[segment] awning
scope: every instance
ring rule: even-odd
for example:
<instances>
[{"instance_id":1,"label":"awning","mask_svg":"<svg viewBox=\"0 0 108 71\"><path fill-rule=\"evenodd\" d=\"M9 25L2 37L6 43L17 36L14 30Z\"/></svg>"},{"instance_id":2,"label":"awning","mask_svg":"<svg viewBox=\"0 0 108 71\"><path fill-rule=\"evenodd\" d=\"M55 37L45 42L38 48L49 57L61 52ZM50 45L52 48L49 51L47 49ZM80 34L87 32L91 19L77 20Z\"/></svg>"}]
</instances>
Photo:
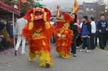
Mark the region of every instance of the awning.
<instances>
[{"instance_id":1,"label":"awning","mask_svg":"<svg viewBox=\"0 0 108 71\"><path fill-rule=\"evenodd\" d=\"M0 8L2 8L2 9L7 11L11 13L15 13L16 15L20 15L20 11L19 11L13 7L3 3L3 2L0 1Z\"/></svg>"}]
</instances>

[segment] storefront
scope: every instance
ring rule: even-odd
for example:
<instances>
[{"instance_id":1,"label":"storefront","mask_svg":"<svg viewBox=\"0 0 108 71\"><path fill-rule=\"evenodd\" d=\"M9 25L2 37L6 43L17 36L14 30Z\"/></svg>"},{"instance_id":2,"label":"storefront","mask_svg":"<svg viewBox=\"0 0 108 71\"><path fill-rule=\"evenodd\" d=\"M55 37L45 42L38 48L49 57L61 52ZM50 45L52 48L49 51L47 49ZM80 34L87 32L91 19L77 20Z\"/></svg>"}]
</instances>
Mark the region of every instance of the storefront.
<instances>
[{"instance_id":1,"label":"storefront","mask_svg":"<svg viewBox=\"0 0 108 71\"><path fill-rule=\"evenodd\" d=\"M14 23L17 17L20 16L20 11L19 11L13 7L6 4L0 1L0 22L2 22L6 25L7 31L12 39L14 39L13 34L14 34L13 31L14 27ZM4 38L2 34L0 34L0 51L3 50L7 49L8 47L9 49L8 45L7 41L6 43L5 36Z\"/></svg>"}]
</instances>

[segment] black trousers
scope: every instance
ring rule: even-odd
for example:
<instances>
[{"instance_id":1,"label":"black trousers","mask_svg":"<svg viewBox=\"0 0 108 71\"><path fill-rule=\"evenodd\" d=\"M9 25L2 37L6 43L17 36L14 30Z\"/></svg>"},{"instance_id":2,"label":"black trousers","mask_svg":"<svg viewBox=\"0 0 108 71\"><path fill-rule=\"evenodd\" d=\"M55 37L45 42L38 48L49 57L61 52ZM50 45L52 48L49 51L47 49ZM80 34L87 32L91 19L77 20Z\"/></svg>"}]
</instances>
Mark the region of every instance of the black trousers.
<instances>
[{"instance_id":1,"label":"black trousers","mask_svg":"<svg viewBox=\"0 0 108 71\"><path fill-rule=\"evenodd\" d=\"M81 35L79 34L76 40L76 46L80 46L82 44Z\"/></svg>"},{"instance_id":2,"label":"black trousers","mask_svg":"<svg viewBox=\"0 0 108 71\"><path fill-rule=\"evenodd\" d=\"M77 44L76 39L77 41L77 36L74 36L73 41L72 39L73 43L71 46L71 52L72 54L76 54L76 48Z\"/></svg>"},{"instance_id":3,"label":"black trousers","mask_svg":"<svg viewBox=\"0 0 108 71\"><path fill-rule=\"evenodd\" d=\"M95 48L98 44L98 41L97 43L98 37L98 33L96 33L95 36Z\"/></svg>"},{"instance_id":4,"label":"black trousers","mask_svg":"<svg viewBox=\"0 0 108 71\"><path fill-rule=\"evenodd\" d=\"M90 38L86 37L85 37L81 39L83 40L83 41L82 48L83 50L84 48L85 50L86 46L89 51L91 48L90 42Z\"/></svg>"},{"instance_id":5,"label":"black trousers","mask_svg":"<svg viewBox=\"0 0 108 71\"><path fill-rule=\"evenodd\" d=\"M107 33L100 33L99 36L99 45L101 49L104 49L106 47L107 37Z\"/></svg>"},{"instance_id":6,"label":"black trousers","mask_svg":"<svg viewBox=\"0 0 108 71\"><path fill-rule=\"evenodd\" d=\"M90 37L90 41L91 49L95 49L95 34L92 33Z\"/></svg>"}]
</instances>

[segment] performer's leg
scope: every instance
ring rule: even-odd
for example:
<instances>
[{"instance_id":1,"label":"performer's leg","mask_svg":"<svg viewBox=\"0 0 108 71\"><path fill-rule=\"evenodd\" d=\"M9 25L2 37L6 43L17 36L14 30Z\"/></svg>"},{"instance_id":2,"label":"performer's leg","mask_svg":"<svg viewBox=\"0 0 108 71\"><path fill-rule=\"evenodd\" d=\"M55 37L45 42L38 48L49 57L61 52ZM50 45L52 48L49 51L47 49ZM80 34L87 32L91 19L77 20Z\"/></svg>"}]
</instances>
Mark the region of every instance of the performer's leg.
<instances>
[{"instance_id":1,"label":"performer's leg","mask_svg":"<svg viewBox=\"0 0 108 71\"><path fill-rule=\"evenodd\" d=\"M33 61L36 55L34 51L34 53L30 51L29 52L29 60L30 62Z\"/></svg>"},{"instance_id":2,"label":"performer's leg","mask_svg":"<svg viewBox=\"0 0 108 71\"><path fill-rule=\"evenodd\" d=\"M70 57L70 48L67 46L63 47L61 48L63 48L62 53L62 58L64 58L69 59Z\"/></svg>"},{"instance_id":3,"label":"performer's leg","mask_svg":"<svg viewBox=\"0 0 108 71\"><path fill-rule=\"evenodd\" d=\"M20 47L21 40L21 36L18 36L17 38L17 42L15 48L15 55L17 55L18 48Z\"/></svg>"},{"instance_id":4,"label":"performer's leg","mask_svg":"<svg viewBox=\"0 0 108 71\"><path fill-rule=\"evenodd\" d=\"M26 43L26 40L23 36L22 39L22 52L20 53L25 54L25 49L26 45L25 47Z\"/></svg>"},{"instance_id":5,"label":"performer's leg","mask_svg":"<svg viewBox=\"0 0 108 71\"><path fill-rule=\"evenodd\" d=\"M57 47L56 45L56 51L59 55L61 58L60 51L60 47Z\"/></svg>"},{"instance_id":6,"label":"performer's leg","mask_svg":"<svg viewBox=\"0 0 108 71\"><path fill-rule=\"evenodd\" d=\"M59 57L64 58L69 58L68 49L67 47L61 46L62 47L57 47L56 50L59 56ZM70 52L70 51L69 50L69 52Z\"/></svg>"},{"instance_id":7,"label":"performer's leg","mask_svg":"<svg viewBox=\"0 0 108 71\"><path fill-rule=\"evenodd\" d=\"M63 47L62 46L60 47L56 47L56 52L58 53L59 57L63 57L64 53L63 52Z\"/></svg>"},{"instance_id":8,"label":"performer's leg","mask_svg":"<svg viewBox=\"0 0 108 71\"><path fill-rule=\"evenodd\" d=\"M53 61L49 51L46 51L42 50L40 54L40 67L49 67L53 66Z\"/></svg>"},{"instance_id":9,"label":"performer's leg","mask_svg":"<svg viewBox=\"0 0 108 71\"><path fill-rule=\"evenodd\" d=\"M70 58L71 57L70 54L70 49L71 49L69 45L67 48L67 51L66 58Z\"/></svg>"}]
</instances>

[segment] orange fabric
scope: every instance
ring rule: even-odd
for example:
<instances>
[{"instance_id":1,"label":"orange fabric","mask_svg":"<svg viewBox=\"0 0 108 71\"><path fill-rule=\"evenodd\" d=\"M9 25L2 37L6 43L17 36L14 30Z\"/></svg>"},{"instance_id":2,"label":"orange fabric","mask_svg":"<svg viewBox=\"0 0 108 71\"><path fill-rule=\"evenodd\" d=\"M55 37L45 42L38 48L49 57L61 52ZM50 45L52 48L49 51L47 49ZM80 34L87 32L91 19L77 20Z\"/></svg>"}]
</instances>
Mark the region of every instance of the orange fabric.
<instances>
[{"instance_id":1,"label":"orange fabric","mask_svg":"<svg viewBox=\"0 0 108 71\"><path fill-rule=\"evenodd\" d=\"M30 49L30 51L34 52L35 51L39 51L43 49L44 50L48 50L50 53L50 38L52 34L53 30L52 26L50 24L50 28L48 29L46 29L44 20L43 19L41 20L34 20L33 23L34 24L32 29L30 31L29 27L31 16L30 16L32 12L33 14L33 9L31 9L26 13L27 14L23 17L28 20L28 22L24 28L23 29L23 33L22 33L25 38L29 41ZM46 13L47 11L47 16L46 14L47 18L48 23L49 21L49 17L50 19L51 15L50 11L46 8L44 9Z\"/></svg>"},{"instance_id":2,"label":"orange fabric","mask_svg":"<svg viewBox=\"0 0 108 71\"><path fill-rule=\"evenodd\" d=\"M33 9L29 9L31 10L28 10L24 17L24 18L28 20L29 23L31 19L31 18L30 14L31 15L32 12L33 14Z\"/></svg>"},{"instance_id":3,"label":"orange fabric","mask_svg":"<svg viewBox=\"0 0 108 71\"><path fill-rule=\"evenodd\" d=\"M69 24L72 20L71 14L70 16L68 13L63 12L61 13L64 17L65 22L69 22Z\"/></svg>"},{"instance_id":4,"label":"orange fabric","mask_svg":"<svg viewBox=\"0 0 108 71\"><path fill-rule=\"evenodd\" d=\"M60 34L60 32L62 30L64 29L62 29L60 29L59 31L58 29L55 33L56 45L56 51L59 52L64 52L65 54L69 54L71 46L72 40L72 32L70 30L66 29L65 28L64 30L63 34L62 32L61 35L65 35L66 37L65 38L61 38L56 35Z\"/></svg>"},{"instance_id":5,"label":"orange fabric","mask_svg":"<svg viewBox=\"0 0 108 71\"><path fill-rule=\"evenodd\" d=\"M39 25L36 21L35 23L35 27L34 25L32 30L29 30L28 28L28 24L24 27L23 31L23 35L26 37L29 42L30 46L30 50L32 51L36 51L39 50L39 52L42 48L48 50L49 52L50 48L49 43L50 42L50 38L52 34L53 28L52 30L52 26L50 29L45 29L44 24L42 23L45 23L41 21L41 22ZM40 29L41 29L41 33L38 34L40 34L39 37L35 36L37 37L33 37L33 33L37 30ZM42 45L42 44L44 40L45 45ZM41 39L41 37L42 37L42 38ZM36 39L35 40L35 38L36 38Z\"/></svg>"},{"instance_id":6,"label":"orange fabric","mask_svg":"<svg viewBox=\"0 0 108 71\"><path fill-rule=\"evenodd\" d=\"M54 34L56 42L56 50L61 56L61 53L63 58L64 56L64 59L67 55L70 56L70 50L72 42L73 36L72 38L73 35L71 30L64 27L63 28L64 24L68 23L69 25L72 19L70 15L66 13L60 13L64 16L64 20L66 21L63 21L61 20L56 23Z\"/></svg>"},{"instance_id":7,"label":"orange fabric","mask_svg":"<svg viewBox=\"0 0 108 71\"><path fill-rule=\"evenodd\" d=\"M61 16L62 14L64 18L64 22L63 20L57 21L56 26L53 28L58 29L62 28L62 27L65 23L69 23L69 25L72 20L72 17L67 13L61 12Z\"/></svg>"}]
</instances>

